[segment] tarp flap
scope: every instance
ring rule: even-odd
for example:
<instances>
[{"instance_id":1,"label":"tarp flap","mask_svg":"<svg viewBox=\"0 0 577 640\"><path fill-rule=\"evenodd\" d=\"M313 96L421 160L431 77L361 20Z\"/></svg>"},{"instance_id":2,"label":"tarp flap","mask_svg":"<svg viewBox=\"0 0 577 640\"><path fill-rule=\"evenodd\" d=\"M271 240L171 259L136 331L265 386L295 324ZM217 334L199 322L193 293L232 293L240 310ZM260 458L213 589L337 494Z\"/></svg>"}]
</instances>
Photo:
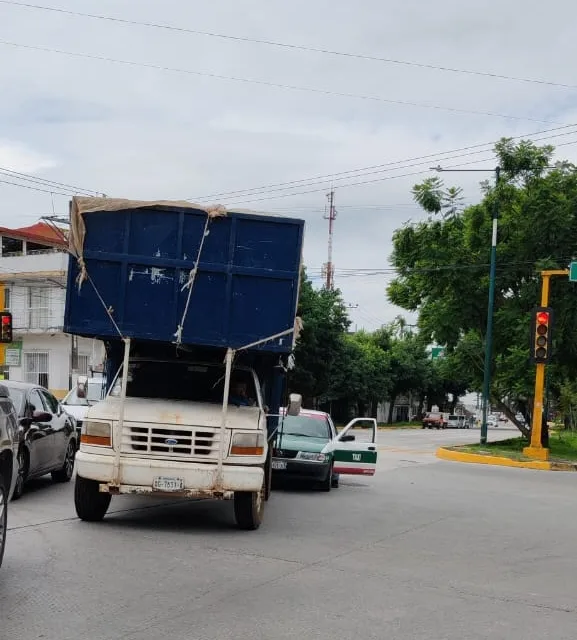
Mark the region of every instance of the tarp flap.
<instances>
[{"instance_id":1,"label":"tarp flap","mask_svg":"<svg viewBox=\"0 0 577 640\"><path fill-rule=\"evenodd\" d=\"M166 207L188 208L205 212L209 218L227 216L227 210L223 205L206 206L183 201L167 201L163 200L153 201L144 201L114 198L88 197L74 196L71 201L69 250L78 260L80 268L80 283L86 278L86 271L83 256L83 251L86 229L83 215L90 213L124 211L134 209Z\"/></svg>"},{"instance_id":2,"label":"tarp flap","mask_svg":"<svg viewBox=\"0 0 577 640\"><path fill-rule=\"evenodd\" d=\"M220 204L208 207L186 201L167 201L163 200L153 201L144 201L114 198L90 197L76 196L72 198L70 217L71 229L69 243L70 250L76 257L82 257L84 241L86 230L83 218L84 214L89 213L123 211L132 209L151 208L162 206L184 208L188 208L203 211L210 217L217 217L226 215L226 208Z\"/></svg>"}]
</instances>

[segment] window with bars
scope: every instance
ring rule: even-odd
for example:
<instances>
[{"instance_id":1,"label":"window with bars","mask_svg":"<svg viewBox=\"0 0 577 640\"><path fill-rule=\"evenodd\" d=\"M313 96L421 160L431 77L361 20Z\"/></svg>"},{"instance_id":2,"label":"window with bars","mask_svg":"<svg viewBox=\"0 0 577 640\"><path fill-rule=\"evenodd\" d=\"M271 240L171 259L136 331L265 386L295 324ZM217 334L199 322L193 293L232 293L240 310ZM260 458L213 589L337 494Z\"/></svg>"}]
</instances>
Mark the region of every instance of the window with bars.
<instances>
[{"instance_id":1,"label":"window with bars","mask_svg":"<svg viewBox=\"0 0 577 640\"><path fill-rule=\"evenodd\" d=\"M77 356L78 360L77 367L79 375L88 375L89 356L80 354Z\"/></svg>"},{"instance_id":2,"label":"window with bars","mask_svg":"<svg viewBox=\"0 0 577 640\"><path fill-rule=\"evenodd\" d=\"M50 327L50 289L46 287L29 287L29 329L44 329Z\"/></svg>"},{"instance_id":3,"label":"window with bars","mask_svg":"<svg viewBox=\"0 0 577 640\"><path fill-rule=\"evenodd\" d=\"M48 388L49 386L49 354L46 352L30 352L24 354L25 376L25 380L27 383L36 384Z\"/></svg>"}]
</instances>

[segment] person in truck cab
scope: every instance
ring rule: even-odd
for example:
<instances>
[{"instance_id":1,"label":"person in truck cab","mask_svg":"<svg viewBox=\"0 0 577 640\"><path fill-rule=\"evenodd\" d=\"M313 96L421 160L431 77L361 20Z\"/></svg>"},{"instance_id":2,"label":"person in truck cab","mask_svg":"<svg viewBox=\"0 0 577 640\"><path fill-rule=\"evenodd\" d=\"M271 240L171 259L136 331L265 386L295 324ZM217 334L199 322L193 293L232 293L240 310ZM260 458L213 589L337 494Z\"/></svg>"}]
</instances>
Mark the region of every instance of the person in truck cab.
<instances>
[{"instance_id":1,"label":"person in truck cab","mask_svg":"<svg viewBox=\"0 0 577 640\"><path fill-rule=\"evenodd\" d=\"M255 401L248 396L247 383L240 380L238 380L233 382L231 386L231 392L229 396L229 403L238 406L255 406Z\"/></svg>"}]
</instances>

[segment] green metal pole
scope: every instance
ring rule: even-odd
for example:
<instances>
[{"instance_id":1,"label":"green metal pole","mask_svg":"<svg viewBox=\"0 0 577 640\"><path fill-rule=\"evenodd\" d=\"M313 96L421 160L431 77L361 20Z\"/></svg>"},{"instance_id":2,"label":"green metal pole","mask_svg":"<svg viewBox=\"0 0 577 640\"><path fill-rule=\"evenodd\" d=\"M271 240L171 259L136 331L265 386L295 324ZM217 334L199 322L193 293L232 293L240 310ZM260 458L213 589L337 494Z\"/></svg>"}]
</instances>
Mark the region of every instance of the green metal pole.
<instances>
[{"instance_id":1,"label":"green metal pole","mask_svg":"<svg viewBox=\"0 0 577 640\"><path fill-rule=\"evenodd\" d=\"M499 209L499 195L497 191L495 205L493 209L492 224L492 234L490 264L490 273L487 318L487 324L485 344L484 374L483 385L483 408L480 440L481 444L486 444L487 440L487 421L490 402L491 374L492 345L493 339L493 323L495 291L496 271L496 258L497 236ZM498 188L500 177L500 167L495 168L496 184L496 188Z\"/></svg>"}]
</instances>

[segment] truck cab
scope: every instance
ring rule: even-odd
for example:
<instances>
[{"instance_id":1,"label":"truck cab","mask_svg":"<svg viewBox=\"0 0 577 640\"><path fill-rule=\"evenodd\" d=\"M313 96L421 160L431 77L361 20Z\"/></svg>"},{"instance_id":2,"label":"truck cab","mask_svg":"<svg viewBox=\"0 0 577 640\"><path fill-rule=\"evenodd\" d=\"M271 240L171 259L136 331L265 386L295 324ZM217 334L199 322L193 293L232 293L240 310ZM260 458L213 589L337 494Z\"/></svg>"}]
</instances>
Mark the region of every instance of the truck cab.
<instances>
[{"instance_id":1,"label":"truck cab","mask_svg":"<svg viewBox=\"0 0 577 640\"><path fill-rule=\"evenodd\" d=\"M231 372L228 392L226 422L222 429L226 368L222 363L202 362L186 359L159 359L136 357L129 359L126 394L122 407L121 398L123 371L119 371L106 398L88 409L82 427L80 451L77 456L78 471L76 505L79 516L85 520L99 520L105 516L112 494L165 495L196 498L234 499L236 523L242 528L255 528L260 524L263 504L268 489L265 474L268 454L266 414L259 380L254 370L246 367L234 367Z\"/></svg>"}]
</instances>

